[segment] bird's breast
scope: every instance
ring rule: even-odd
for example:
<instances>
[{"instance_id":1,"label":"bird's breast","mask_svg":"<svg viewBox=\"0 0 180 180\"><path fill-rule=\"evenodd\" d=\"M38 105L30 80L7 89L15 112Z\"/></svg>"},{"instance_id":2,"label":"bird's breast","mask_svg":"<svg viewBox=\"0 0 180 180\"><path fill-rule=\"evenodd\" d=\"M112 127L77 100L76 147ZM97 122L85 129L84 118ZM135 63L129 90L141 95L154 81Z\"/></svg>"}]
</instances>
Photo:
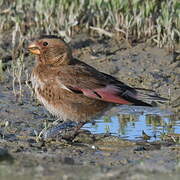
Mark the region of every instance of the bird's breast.
<instances>
[{"instance_id":1,"label":"bird's breast","mask_svg":"<svg viewBox=\"0 0 180 180\"><path fill-rule=\"evenodd\" d=\"M44 86L44 82L40 80L40 78L33 72L31 75L31 79L32 87L34 88L35 92L36 92L38 88L41 88L41 90Z\"/></svg>"},{"instance_id":2,"label":"bird's breast","mask_svg":"<svg viewBox=\"0 0 180 180\"><path fill-rule=\"evenodd\" d=\"M47 84L42 81L38 76L39 75L35 75L37 74L33 72L31 76L31 78L32 86L35 92L37 98L45 107L51 114L65 120L66 118L67 120L66 113L59 107L57 108L52 102L53 98L54 100L55 94L54 96L52 89L51 91L51 87L47 88Z\"/></svg>"}]
</instances>

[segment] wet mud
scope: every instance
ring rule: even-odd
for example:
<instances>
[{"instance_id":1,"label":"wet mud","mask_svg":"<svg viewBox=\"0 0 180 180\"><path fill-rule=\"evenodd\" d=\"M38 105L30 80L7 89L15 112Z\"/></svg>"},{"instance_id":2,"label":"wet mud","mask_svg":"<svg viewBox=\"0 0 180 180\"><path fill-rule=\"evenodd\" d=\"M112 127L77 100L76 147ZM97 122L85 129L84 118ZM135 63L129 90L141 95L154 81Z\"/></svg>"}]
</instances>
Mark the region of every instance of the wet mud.
<instances>
[{"instance_id":1,"label":"wet mud","mask_svg":"<svg viewBox=\"0 0 180 180\"><path fill-rule=\"evenodd\" d=\"M48 179L61 179L66 180L75 179L121 179L125 180L146 179L179 179L180 175L180 137L178 133L174 134L165 134L162 139L155 141L149 141L145 134L141 140L136 141L132 141L115 136L110 133L92 133L88 128L82 129L80 133L72 142L56 139L51 139L47 141L43 141L37 137L42 129L56 120L56 118L52 117L34 97L30 88L30 83L28 78L34 63L34 57L29 55L25 50L24 67L21 79L22 90L19 93L19 85L17 79L13 88L12 81L13 80L12 59L11 54L4 47L5 40L2 39L0 47L3 67L2 67L0 87L0 179ZM90 37L86 34L72 36L71 44L74 56L104 72L112 75L132 86L153 89L163 96L169 99L166 104L156 104L164 110L168 110L174 114L175 120L179 120L180 101L179 82L179 71L180 65L179 56L174 54L169 53L166 49L161 49L152 46L147 43L140 43L132 45L121 39L110 39L103 37ZM10 40L5 44L9 47ZM13 90L16 90L16 96L14 95ZM106 113L111 114L113 109Z\"/></svg>"}]
</instances>

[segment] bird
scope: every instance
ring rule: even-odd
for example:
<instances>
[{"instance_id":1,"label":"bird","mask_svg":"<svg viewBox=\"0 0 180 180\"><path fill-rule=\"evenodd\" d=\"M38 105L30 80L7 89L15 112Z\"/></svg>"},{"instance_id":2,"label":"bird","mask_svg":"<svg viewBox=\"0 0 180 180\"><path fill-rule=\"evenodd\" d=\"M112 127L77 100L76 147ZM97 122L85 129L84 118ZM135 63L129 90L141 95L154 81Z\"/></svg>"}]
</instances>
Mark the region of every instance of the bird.
<instances>
[{"instance_id":1,"label":"bird","mask_svg":"<svg viewBox=\"0 0 180 180\"><path fill-rule=\"evenodd\" d=\"M72 50L68 43L67 43L60 37L53 35L44 35L29 43L28 49L32 54L36 55L36 64L32 71L31 78L32 86L38 99L51 114L61 119L65 122L70 121L77 123L76 133L85 124L94 118L102 115L109 108L117 104L123 105L121 104L140 106L152 106L148 101L165 101L166 99L158 95L155 91L141 88L132 87L112 76L99 71L93 67L73 57ZM58 128L55 128L57 134Z\"/></svg>"}]
</instances>

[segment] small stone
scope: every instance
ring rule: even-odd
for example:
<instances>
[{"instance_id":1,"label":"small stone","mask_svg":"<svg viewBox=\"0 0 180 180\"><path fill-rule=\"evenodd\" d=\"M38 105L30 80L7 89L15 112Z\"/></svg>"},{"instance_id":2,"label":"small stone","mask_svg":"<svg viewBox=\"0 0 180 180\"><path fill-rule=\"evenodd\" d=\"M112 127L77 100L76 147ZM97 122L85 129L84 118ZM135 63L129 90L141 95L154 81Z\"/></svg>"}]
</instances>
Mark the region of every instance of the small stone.
<instances>
[{"instance_id":1,"label":"small stone","mask_svg":"<svg viewBox=\"0 0 180 180\"><path fill-rule=\"evenodd\" d=\"M12 160L12 158L7 149L0 147L0 161L7 160Z\"/></svg>"},{"instance_id":2,"label":"small stone","mask_svg":"<svg viewBox=\"0 0 180 180\"><path fill-rule=\"evenodd\" d=\"M135 148L134 151L145 151L147 149L143 146L139 146Z\"/></svg>"},{"instance_id":3,"label":"small stone","mask_svg":"<svg viewBox=\"0 0 180 180\"><path fill-rule=\"evenodd\" d=\"M31 138L32 139L28 139L27 142L31 143L29 144L36 143L36 140Z\"/></svg>"},{"instance_id":4,"label":"small stone","mask_svg":"<svg viewBox=\"0 0 180 180\"><path fill-rule=\"evenodd\" d=\"M74 159L70 157L64 157L62 161L64 164L73 165L75 164Z\"/></svg>"}]
</instances>

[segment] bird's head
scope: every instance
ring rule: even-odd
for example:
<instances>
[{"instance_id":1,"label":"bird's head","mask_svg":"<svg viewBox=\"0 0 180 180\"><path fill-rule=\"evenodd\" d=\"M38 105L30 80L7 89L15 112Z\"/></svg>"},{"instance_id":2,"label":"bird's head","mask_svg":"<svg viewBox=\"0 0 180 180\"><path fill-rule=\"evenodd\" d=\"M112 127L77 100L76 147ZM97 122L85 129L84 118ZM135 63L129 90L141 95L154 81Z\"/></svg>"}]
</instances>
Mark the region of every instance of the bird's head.
<instances>
[{"instance_id":1,"label":"bird's head","mask_svg":"<svg viewBox=\"0 0 180 180\"><path fill-rule=\"evenodd\" d=\"M65 41L58 37L54 36L50 35L52 36L43 36L29 44L28 48L30 52L34 54L39 56L39 59L40 63L52 65L62 65L69 64L72 58L72 53L70 48L66 42L65 44Z\"/></svg>"}]
</instances>

